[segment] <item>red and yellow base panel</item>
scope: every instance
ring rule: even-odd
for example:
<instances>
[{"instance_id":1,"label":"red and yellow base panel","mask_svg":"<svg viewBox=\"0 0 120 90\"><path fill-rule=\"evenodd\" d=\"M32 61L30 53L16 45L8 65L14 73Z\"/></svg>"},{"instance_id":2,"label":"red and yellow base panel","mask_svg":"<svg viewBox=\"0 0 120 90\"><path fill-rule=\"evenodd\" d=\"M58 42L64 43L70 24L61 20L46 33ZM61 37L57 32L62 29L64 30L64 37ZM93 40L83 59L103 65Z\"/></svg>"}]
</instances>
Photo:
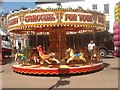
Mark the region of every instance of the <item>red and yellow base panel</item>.
<instances>
[{"instance_id":1,"label":"red and yellow base panel","mask_svg":"<svg viewBox=\"0 0 120 90\"><path fill-rule=\"evenodd\" d=\"M24 66L18 65L17 64L13 65L12 66L13 71L20 73L26 74L30 74L45 75L53 75L68 74L75 74L79 73L77 74L82 73L87 73L96 71L104 69L103 68L103 62L99 62L99 63L94 64L96 63L83 65L78 64L80 65L52 65L46 66L34 65L26 66L28 65Z\"/></svg>"}]
</instances>

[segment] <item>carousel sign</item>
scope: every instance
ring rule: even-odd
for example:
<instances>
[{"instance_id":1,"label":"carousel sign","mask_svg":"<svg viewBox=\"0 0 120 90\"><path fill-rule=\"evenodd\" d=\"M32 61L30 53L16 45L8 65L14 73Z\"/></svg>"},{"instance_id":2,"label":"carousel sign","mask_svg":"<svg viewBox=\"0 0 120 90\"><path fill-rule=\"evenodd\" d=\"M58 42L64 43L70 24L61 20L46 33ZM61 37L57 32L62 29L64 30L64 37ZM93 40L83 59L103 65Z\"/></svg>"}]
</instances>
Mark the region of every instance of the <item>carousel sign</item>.
<instances>
[{"instance_id":1,"label":"carousel sign","mask_svg":"<svg viewBox=\"0 0 120 90\"><path fill-rule=\"evenodd\" d=\"M25 16L21 16L13 17L8 20L8 23L9 27L19 25L22 23L23 24L32 24L45 23L53 23L57 22L57 20L55 14L52 12L45 12L43 13L38 13L26 14Z\"/></svg>"},{"instance_id":2,"label":"carousel sign","mask_svg":"<svg viewBox=\"0 0 120 90\"><path fill-rule=\"evenodd\" d=\"M69 22L74 23L93 23L100 24L104 24L104 17L99 15L100 16L96 16L89 13L77 13L71 12L67 12L65 13L64 13L63 17L62 22L67 23Z\"/></svg>"},{"instance_id":3,"label":"carousel sign","mask_svg":"<svg viewBox=\"0 0 120 90\"><path fill-rule=\"evenodd\" d=\"M55 19L54 14L39 14L37 15L29 15L25 16L25 22L38 22L51 21L55 21Z\"/></svg>"},{"instance_id":4,"label":"carousel sign","mask_svg":"<svg viewBox=\"0 0 120 90\"><path fill-rule=\"evenodd\" d=\"M20 24L19 19L19 17L17 16L15 16L11 18L8 20L8 26L10 27L11 26L15 26Z\"/></svg>"},{"instance_id":5,"label":"carousel sign","mask_svg":"<svg viewBox=\"0 0 120 90\"><path fill-rule=\"evenodd\" d=\"M95 15L91 13L87 13L75 12L66 12L63 14L59 13L58 17L54 12L41 12L39 13L28 13L24 15L22 14L18 15L20 16L15 16L8 19L8 23L9 27L17 26L21 24L27 25L28 24L45 24L52 23L56 23L60 21L62 22L60 23L66 23L64 24L69 23L69 24L72 23L70 24L76 23L81 24L79 23L88 24L95 24L104 25L104 16L102 15Z\"/></svg>"},{"instance_id":6,"label":"carousel sign","mask_svg":"<svg viewBox=\"0 0 120 90\"><path fill-rule=\"evenodd\" d=\"M24 18L24 22L25 24L32 23L50 23L57 22L57 20L55 14L52 12L47 12L43 13L38 13L26 14Z\"/></svg>"}]
</instances>

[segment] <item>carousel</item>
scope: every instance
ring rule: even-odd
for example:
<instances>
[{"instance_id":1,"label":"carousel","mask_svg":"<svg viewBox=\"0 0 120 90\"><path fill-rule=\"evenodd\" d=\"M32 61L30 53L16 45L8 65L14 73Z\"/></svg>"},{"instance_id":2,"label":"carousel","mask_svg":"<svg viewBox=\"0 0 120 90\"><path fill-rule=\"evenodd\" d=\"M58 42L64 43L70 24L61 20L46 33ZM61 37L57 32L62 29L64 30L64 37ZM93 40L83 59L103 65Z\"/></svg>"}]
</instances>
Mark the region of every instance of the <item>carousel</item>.
<instances>
[{"instance_id":1,"label":"carousel","mask_svg":"<svg viewBox=\"0 0 120 90\"><path fill-rule=\"evenodd\" d=\"M94 40L94 35L96 32L100 32L105 31L106 25L105 19L105 15L102 13L94 11L87 10L83 10L83 9L79 7L75 9L69 8L64 9L64 8L59 7L55 9L50 8L44 9L38 7L34 9L29 9L17 11L13 12L8 15L8 31L12 33L13 35L17 34L21 35L23 42L24 42L23 49L19 51L15 54L15 61L13 65L12 66L13 71L26 74L52 75L69 74L85 73L97 71L103 69L103 63L101 59L99 53L99 51L95 46L91 52L89 52L86 44L81 43L81 41L88 43L90 42L85 37L81 39L79 36L83 36L83 35L88 33L92 33L93 35L92 39Z\"/></svg>"}]
</instances>

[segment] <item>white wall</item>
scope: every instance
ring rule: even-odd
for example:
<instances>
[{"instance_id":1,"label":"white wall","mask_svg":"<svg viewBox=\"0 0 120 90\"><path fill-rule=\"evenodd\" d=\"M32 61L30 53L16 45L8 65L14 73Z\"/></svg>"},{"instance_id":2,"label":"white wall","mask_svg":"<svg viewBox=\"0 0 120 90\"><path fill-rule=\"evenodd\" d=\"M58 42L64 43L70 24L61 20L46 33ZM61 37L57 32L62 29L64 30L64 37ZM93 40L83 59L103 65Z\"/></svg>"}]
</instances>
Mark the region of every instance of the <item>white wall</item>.
<instances>
[{"instance_id":1,"label":"white wall","mask_svg":"<svg viewBox=\"0 0 120 90\"><path fill-rule=\"evenodd\" d=\"M98 11L103 12L104 12L104 4L109 4L109 14L106 14L106 21L110 21L110 30L107 30L111 33L113 33L113 24L115 19L114 18L114 8L117 2L118 4L119 0L85 0L83 1L75 1L71 2L67 3L69 2L63 3L61 3L63 9L64 8L69 8L67 7L78 8L76 7L80 6L84 9L86 9L84 10L88 9L92 10L92 6L93 4L97 4L97 11L100 12ZM57 8L57 5L55 4L45 4L43 5L38 5L41 6L43 8L51 7L52 8Z\"/></svg>"},{"instance_id":2,"label":"white wall","mask_svg":"<svg viewBox=\"0 0 120 90\"><path fill-rule=\"evenodd\" d=\"M109 4L109 14L106 14L106 21L110 21L110 29L108 31L111 33L113 33L113 25L115 20L114 17L114 8L117 2L118 4L119 0L111 0L113 1L109 0L86 0L87 4L88 2L87 7L92 10L92 4L97 4L97 11L105 12L104 11L104 4ZM84 6L83 5L83 7L84 7Z\"/></svg>"}]
</instances>

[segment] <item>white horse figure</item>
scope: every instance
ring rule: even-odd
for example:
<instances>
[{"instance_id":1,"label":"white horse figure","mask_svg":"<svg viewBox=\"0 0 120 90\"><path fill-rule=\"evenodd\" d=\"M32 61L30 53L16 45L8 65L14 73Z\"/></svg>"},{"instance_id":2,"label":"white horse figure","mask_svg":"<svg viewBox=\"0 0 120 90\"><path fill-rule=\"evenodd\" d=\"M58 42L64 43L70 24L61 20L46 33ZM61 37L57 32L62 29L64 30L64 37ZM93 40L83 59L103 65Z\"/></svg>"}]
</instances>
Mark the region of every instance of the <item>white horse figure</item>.
<instances>
[{"instance_id":1,"label":"white horse figure","mask_svg":"<svg viewBox=\"0 0 120 90\"><path fill-rule=\"evenodd\" d=\"M69 55L70 53L70 58L67 59L67 63L68 63L73 60L81 60L85 62L86 62L86 59L82 56L84 56L84 53L81 52L81 53L74 54L74 50L70 48L66 51L69 51L70 52Z\"/></svg>"}]
</instances>

